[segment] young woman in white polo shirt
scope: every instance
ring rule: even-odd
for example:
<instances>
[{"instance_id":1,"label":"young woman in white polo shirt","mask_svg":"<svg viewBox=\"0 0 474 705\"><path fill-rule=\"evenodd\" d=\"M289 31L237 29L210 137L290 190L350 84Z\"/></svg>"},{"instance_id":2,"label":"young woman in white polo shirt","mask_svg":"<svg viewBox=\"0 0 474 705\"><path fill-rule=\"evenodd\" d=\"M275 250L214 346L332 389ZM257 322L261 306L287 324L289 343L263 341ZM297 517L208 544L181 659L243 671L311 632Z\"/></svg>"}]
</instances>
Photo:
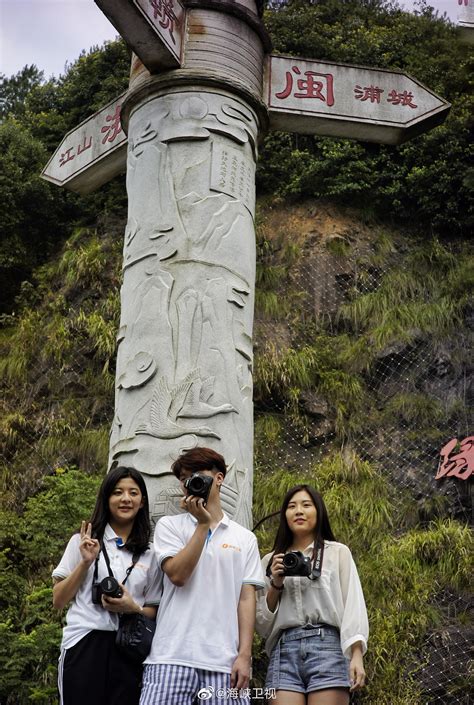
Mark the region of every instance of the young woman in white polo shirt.
<instances>
[{"instance_id":1,"label":"young woman in white polo shirt","mask_svg":"<svg viewBox=\"0 0 474 705\"><path fill-rule=\"evenodd\" d=\"M344 545L335 541L322 497L315 489L307 485L297 485L288 491L282 503L279 527L272 552L263 558L263 568L267 575L265 591L261 591L257 603L257 630L266 640L266 650L270 658L266 686L276 690L276 699L271 700L272 705L348 705L351 692L364 686L365 678L363 660L368 638L368 619L362 590L356 568L349 549Z\"/></svg>"},{"instance_id":2,"label":"young woman in white polo shirt","mask_svg":"<svg viewBox=\"0 0 474 705\"><path fill-rule=\"evenodd\" d=\"M61 705L116 705L120 703L135 705L139 702L142 667L120 653L114 645L120 613L142 612L151 618L155 618L161 591L162 576L153 551L149 548L150 528L148 498L145 484L140 474L135 469L119 467L109 471L102 483L90 523L82 522L80 533L73 535L59 564L53 572L53 605L60 610L70 603L63 632L58 679ZM121 597L106 596L97 585L112 573L124 591Z\"/></svg>"}]
</instances>

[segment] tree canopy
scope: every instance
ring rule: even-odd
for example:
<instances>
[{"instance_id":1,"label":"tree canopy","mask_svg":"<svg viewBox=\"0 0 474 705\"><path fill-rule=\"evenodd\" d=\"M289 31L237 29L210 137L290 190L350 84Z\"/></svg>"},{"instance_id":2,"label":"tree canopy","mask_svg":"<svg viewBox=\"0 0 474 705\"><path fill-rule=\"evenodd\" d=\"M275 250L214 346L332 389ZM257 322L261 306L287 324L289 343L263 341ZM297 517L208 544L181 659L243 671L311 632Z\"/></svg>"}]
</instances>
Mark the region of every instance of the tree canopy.
<instances>
[{"instance_id":1,"label":"tree canopy","mask_svg":"<svg viewBox=\"0 0 474 705\"><path fill-rule=\"evenodd\" d=\"M65 134L87 117L126 89L129 70L129 55L123 41L115 41L83 53L59 79L43 80L43 72L32 64L10 78L0 76L0 270L4 284L0 313L10 313L14 308L14 301L22 281L30 279L34 268L58 251L65 239L77 226L95 222L99 213L106 211L123 210L125 200L124 179L119 177L92 196L82 198L46 182L40 176L41 171Z\"/></svg>"}]
</instances>

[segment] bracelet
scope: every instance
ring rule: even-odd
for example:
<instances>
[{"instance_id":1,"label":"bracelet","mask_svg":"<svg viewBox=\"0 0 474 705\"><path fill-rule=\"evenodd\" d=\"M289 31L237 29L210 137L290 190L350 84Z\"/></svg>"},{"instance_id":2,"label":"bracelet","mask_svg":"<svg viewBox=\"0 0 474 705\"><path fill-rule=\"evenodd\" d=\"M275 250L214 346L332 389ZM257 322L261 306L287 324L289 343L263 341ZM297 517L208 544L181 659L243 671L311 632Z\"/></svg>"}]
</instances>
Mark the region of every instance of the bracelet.
<instances>
[{"instance_id":1,"label":"bracelet","mask_svg":"<svg viewBox=\"0 0 474 705\"><path fill-rule=\"evenodd\" d=\"M280 592L284 590L284 584L280 586L278 586L274 583L273 578L270 578L270 584L275 590Z\"/></svg>"}]
</instances>

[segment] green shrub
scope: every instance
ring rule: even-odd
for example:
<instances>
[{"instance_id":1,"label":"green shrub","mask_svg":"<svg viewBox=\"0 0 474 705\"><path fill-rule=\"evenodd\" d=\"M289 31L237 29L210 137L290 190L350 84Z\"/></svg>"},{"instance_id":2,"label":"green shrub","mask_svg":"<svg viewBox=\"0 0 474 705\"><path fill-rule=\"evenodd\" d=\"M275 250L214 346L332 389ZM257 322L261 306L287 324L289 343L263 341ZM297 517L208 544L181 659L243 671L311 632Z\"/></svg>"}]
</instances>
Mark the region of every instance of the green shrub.
<instances>
[{"instance_id":1,"label":"green shrub","mask_svg":"<svg viewBox=\"0 0 474 705\"><path fill-rule=\"evenodd\" d=\"M52 608L52 592L51 571L58 562L71 535L79 529L81 520L90 518L101 479L101 476L88 476L76 469L58 468L55 475L46 477L42 489L28 500L22 516L9 512L0 511L0 664L0 700L11 705L25 705L32 702L48 705L57 704L56 671L61 635L61 616Z\"/></svg>"}]
</instances>

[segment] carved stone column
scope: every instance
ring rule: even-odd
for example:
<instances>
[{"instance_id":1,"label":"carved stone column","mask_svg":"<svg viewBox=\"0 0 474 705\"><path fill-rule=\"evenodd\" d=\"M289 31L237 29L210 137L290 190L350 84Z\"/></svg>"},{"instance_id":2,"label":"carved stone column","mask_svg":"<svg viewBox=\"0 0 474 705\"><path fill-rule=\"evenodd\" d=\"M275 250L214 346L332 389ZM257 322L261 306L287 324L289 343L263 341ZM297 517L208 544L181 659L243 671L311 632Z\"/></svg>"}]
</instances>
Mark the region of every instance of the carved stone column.
<instances>
[{"instance_id":1,"label":"carved stone column","mask_svg":"<svg viewBox=\"0 0 474 705\"><path fill-rule=\"evenodd\" d=\"M255 167L259 131L266 128L266 113L260 101L265 37L252 1L241 4L210 0L204 9L188 2L186 51L183 68L152 76L135 57L129 92L122 114L129 141L127 180L129 209L124 248L123 280L117 366L115 415L111 435L111 460L134 467L144 474L149 492L153 519L178 511L177 485L169 466L182 450L202 444L222 453L230 466L222 494L224 509L236 520L249 527L251 519L253 432L252 384L252 335L255 275Z\"/></svg>"}]
</instances>

